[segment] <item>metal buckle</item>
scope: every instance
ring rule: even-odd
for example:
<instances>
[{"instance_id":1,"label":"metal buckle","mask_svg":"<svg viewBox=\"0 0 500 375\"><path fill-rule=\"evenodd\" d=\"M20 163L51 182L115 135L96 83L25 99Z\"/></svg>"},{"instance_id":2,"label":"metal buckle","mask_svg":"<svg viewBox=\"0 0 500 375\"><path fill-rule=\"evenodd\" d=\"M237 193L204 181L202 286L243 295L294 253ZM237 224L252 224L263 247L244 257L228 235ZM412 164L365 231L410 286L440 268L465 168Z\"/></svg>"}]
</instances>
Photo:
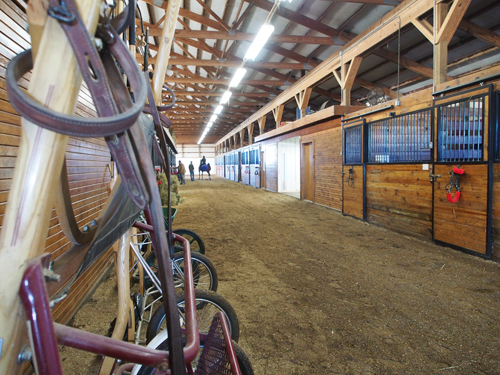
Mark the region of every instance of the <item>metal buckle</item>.
<instances>
[{"instance_id":1,"label":"metal buckle","mask_svg":"<svg viewBox=\"0 0 500 375\"><path fill-rule=\"evenodd\" d=\"M61 1L60 5L58 7L54 7L50 6L48 9L48 15L55 19L56 19L60 22L66 23L69 24L73 23L76 19L76 16L70 12L65 2L66 1Z\"/></svg>"}]
</instances>

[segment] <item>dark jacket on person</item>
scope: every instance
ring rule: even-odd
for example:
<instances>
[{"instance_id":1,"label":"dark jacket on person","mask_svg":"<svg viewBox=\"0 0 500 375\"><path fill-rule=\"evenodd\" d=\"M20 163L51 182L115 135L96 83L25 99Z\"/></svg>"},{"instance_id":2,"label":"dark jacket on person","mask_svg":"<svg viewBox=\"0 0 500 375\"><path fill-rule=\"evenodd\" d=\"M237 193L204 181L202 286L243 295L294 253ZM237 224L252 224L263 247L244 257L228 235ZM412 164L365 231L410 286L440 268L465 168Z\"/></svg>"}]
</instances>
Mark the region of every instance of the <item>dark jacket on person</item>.
<instances>
[{"instance_id":1,"label":"dark jacket on person","mask_svg":"<svg viewBox=\"0 0 500 375\"><path fill-rule=\"evenodd\" d=\"M189 164L189 170L190 172L194 171L194 166L191 162L191 164Z\"/></svg>"}]
</instances>

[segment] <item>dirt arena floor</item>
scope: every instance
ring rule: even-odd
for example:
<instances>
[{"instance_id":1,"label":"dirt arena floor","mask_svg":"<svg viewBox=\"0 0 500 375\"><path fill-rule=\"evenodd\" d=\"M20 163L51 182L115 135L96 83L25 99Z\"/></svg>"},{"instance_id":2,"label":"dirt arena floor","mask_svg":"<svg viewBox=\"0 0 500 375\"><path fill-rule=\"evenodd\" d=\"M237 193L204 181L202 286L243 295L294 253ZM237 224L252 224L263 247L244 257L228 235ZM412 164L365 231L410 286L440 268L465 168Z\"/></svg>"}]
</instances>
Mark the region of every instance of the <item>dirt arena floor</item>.
<instances>
[{"instance_id":1,"label":"dirt arena floor","mask_svg":"<svg viewBox=\"0 0 500 375\"><path fill-rule=\"evenodd\" d=\"M251 359L256 375L323 374L500 374L500 265L447 248L420 241L346 217L335 211L290 197L257 189L221 179L188 182L180 191L185 202L178 206L179 211L174 221L174 228L189 228L200 234L206 245L206 254L216 266L219 276L219 292L234 306L240 321L240 345ZM112 317L97 328L93 328L97 310L103 303L109 307L114 288L111 277L74 319L73 324L84 329L101 332ZM72 352L62 351L67 374L96 373L100 361L89 354L85 371L72 372Z\"/></svg>"}]
</instances>

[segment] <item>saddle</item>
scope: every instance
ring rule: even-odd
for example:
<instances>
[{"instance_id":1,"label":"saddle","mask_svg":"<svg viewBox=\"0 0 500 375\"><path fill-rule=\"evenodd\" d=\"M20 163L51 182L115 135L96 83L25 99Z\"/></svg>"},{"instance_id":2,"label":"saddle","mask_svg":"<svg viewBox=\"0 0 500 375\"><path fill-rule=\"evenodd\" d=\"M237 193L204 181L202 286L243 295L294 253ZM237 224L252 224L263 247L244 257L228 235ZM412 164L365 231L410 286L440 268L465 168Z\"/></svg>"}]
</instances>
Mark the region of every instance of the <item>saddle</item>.
<instances>
[{"instance_id":1,"label":"saddle","mask_svg":"<svg viewBox=\"0 0 500 375\"><path fill-rule=\"evenodd\" d=\"M92 119L57 113L45 107L28 96L17 85L17 81L33 67L32 51L28 50L11 59L6 72L6 85L10 103L24 117L44 128L70 136L83 137L104 137L121 176L100 216L88 231L79 231L71 206L66 168L62 170L56 209L64 232L73 244L72 248L54 262L53 270L61 275L61 282L48 284L50 296L59 289L59 294L63 294L77 276L83 272L105 251L131 227L142 210L155 229L153 236L160 272L165 309L169 312L166 319L169 336L170 369L172 374L183 374L185 369L180 325L171 270L168 259L170 248L165 229L163 214L153 166L151 160L153 149L166 156L167 160L163 159L164 167L168 166L168 147L163 127L172 125L166 116L160 116L152 98L150 85L141 72L137 63L119 36L129 25L135 22L135 0L131 1L123 13L113 20L101 18L97 36L103 41L104 47L98 52L79 15L78 10L73 0L49 0L48 15L58 20L71 43L83 77L90 92L99 117ZM153 120L142 113L149 90L149 110L153 116ZM122 70L126 75L135 100L131 100L131 95L122 78ZM159 147L155 137L155 126L161 143Z\"/></svg>"}]
</instances>

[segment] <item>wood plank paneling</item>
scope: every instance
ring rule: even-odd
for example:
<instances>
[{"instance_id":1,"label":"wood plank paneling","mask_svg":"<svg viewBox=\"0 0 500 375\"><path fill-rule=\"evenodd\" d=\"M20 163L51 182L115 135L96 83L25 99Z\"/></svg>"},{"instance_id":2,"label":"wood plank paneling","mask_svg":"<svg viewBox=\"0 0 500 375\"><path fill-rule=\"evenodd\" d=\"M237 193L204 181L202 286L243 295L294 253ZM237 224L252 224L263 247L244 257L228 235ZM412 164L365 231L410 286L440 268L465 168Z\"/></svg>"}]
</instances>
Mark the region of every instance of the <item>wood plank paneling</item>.
<instances>
[{"instance_id":1,"label":"wood plank paneling","mask_svg":"<svg viewBox=\"0 0 500 375\"><path fill-rule=\"evenodd\" d=\"M432 239L432 184L429 179L429 170L423 170L422 164L389 164L385 165L368 165L366 172L367 221L374 224L405 234L415 235L428 239Z\"/></svg>"},{"instance_id":2,"label":"wood plank paneling","mask_svg":"<svg viewBox=\"0 0 500 375\"><path fill-rule=\"evenodd\" d=\"M460 181L461 195L457 203L452 203L447 200L447 192L444 187L450 182L449 173L456 164L448 165L435 165L435 173L442 176L435 181L434 200L434 239L481 253L486 254L487 195L487 165L483 164L479 165L470 164L461 166L465 173L459 177Z\"/></svg>"},{"instance_id":3,"label":"wood plank paneling","mask_svg":"<svg viewBox=\"0 0 500 375\"><path fill-rule=\"evenodd\" d=\"M343 197L344 201L343 208L343 213L347 215L353 216L360 219L363 219L363 166L344 166L344 179L343 188L344 192ZM348 183L349 172L352 168L352 181Z\"/></svg>"},{"instance_id":4,"label":"wood plank paneling","mask_svg":"<svg viewBox=\"0 0 500 375\"><path fill-rule=\"evenodd\" d=\"M278 174L277 143L273 143L275 144L266 145L265 150L265 189L276 192L278 191Z\"/></svg>"},{"instance_id":5,"label":"wood plank paneling","mask_svg":"<svg viewBox=\"0 0 500 375\"><path fill-rule=\"evenodd\" d=\"M20 117L8 101L5 82L5 70L10 59L20 52L30 47L30 37L25 28L27 21L25 10L11 0L1 0L0 5L0 226L2 222L21 135L21 122ZM70 138L66 154L71 197L77 222L81 228L93 219L97 218L108 196L106 185L111 181L107 166L111 162L110 154L104 139L92 138ZM74 282L70 296L54 307L53 314L56 321L65 323L70 319L113 262L112 252L109 250L100 258L82 275ZM53 211L45 251L52 253L53 259L68 250L71 245L62 232L54 209ZM94 117L96 113L88 89L83 85L80 94L75 113L83 117ZM31 74L27 74L18 84L26 90Z\"/></svg>"},{"instance_id":6,"label":"wood plank paneling","mask_svg":"<svg viewBox=\"0 0 500 375\"><path fill-rule=\"evenodd\" d=\"M500 163L495 163L493 167L493 192L492 196L493 212L492 222L493 230L492 237L492 258L496 260L500 260Z\"/></svg>"},{"instance_id":7,"label":"wood plank paneling","mask_svg":"<svg viewBox=\"0 0 500 375\"><path fill-rule=\"evenodd\" d=\"M342 211L342 157L341 153L342 147L341 128L337 127L332 129L320 132L311 137L314 141L315 169L314 173L315 177L315 203L316 203Z\"/></svg>"}]
</instances>

